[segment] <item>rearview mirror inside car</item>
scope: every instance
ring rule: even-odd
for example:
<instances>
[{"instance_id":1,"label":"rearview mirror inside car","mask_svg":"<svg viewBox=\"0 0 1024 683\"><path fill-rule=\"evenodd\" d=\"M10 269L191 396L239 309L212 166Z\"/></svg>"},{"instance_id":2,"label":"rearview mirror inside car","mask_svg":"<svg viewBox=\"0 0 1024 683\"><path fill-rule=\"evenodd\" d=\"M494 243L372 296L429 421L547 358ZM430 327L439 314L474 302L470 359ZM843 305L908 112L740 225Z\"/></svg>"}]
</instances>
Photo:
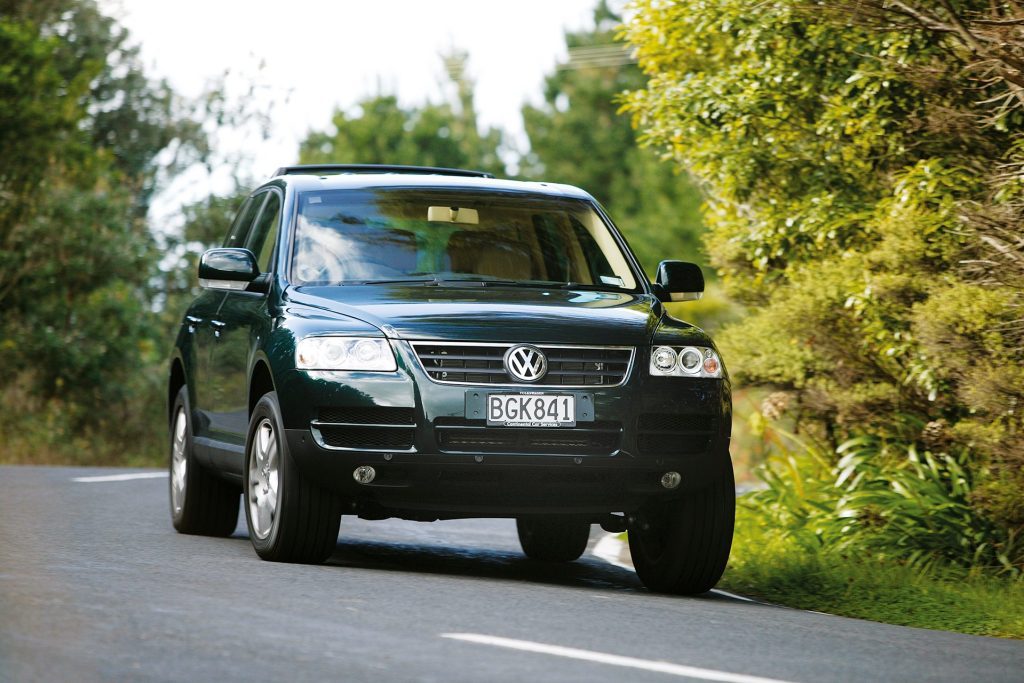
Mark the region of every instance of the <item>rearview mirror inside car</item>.
<instances>
[{"instance_id":1,"label":"rearview mirror inside car","mask_svg":"<svg viewBox=\"0 0 1024 683\"><path fill-rule=\"evenodd\" d=\"M433 222L445 222L463 224L470 224L474 225L479 224L479 217L477 209L459 207L428 206L428 221Z\"/></svg>"}]
</instances>

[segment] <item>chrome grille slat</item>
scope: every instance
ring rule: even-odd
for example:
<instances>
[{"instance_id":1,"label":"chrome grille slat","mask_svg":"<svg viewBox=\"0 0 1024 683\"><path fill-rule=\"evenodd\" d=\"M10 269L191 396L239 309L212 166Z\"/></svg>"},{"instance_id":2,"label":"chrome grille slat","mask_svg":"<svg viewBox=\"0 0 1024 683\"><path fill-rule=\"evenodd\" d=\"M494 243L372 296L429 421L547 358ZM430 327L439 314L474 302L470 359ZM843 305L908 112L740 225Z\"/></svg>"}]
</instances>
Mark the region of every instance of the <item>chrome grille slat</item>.
<instances>
[{"instance_id":1,"label":"chrome grille slat","mask_svg":"<svg viewBox=\"0 0 1024 683\"><path fill-rule=\"evenodd\" d=\"M507 350L518 343L426 342L410 342L421 368L432 381L444 384L519 387L534 387L585 388L618 386L624 383L631 372L635 356L635 348L618 346L581 346L532 344L543 351L548 361L548 372L538 382L516 382L509 377L504 368L503 359Z\"/></svg>"},{"instance_id":2,"label":"chrome grille slat","mask_svg":"<svg viewBox=\"0 0 1024 683\"><path fill-rule=\"evenodd\" d=\"M559 376L565 375L582 376L603 376L611 374L617 374L610 371L594 370L580 370L571 369L567 370L549 370L547 374Z\"/></svg>"},{"instance_id":3,"label":"chrome grille slat","mask_svg":"<svg viewBox=\"0 0 1024 683\"><path fill-rule=\"evenodd\" d=\"M435 360L456 360L465 361L469 360L482 361L501 361L503 353L495 356L468 354L424 354L419 357L424 359Z\"/></svg>"}]
</instances>

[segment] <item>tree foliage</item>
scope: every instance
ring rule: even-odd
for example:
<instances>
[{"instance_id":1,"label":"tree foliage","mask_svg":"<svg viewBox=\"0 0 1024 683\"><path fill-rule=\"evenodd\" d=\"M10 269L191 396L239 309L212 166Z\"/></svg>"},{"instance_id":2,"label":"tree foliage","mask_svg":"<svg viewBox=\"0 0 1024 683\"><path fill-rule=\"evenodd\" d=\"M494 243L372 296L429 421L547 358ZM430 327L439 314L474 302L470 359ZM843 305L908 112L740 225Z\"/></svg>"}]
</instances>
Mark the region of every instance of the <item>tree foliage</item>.
<instances>
[{"instance_id":1,"label":"tree foliage","mask_svg":"<svg viewBox=\"0 0 1024 683\"><path fill-rule=\"evenodd\" d=\"M0 175L0 333L0 383L30 393L36 410L49 413L55 422L49 431L59 434L86 424L96 431L127 423L119 417L129 405L133 414L146 415L156 374L148 371L164 353L152 309L159 254L145 218L150 199L167 167L158 157L163 150L177 150L180 159L199 159L207 151L206 140L197 122L181 112L181 103L166 84L148 79L125 30L89 0L56 0L49 2L5 2L0 17L0 151L5 163Z\"/></svg>"},{"instance_id":2,"label":"tree foliage","mask_svg":"<svg viewBox=\"0 0 1024 683\"><path fill-rule=\"evenodd\" d=\"M1024 532L1024 509L1017 494L1024 485L1022 286L1020 225L1024 222L1024 110L1020 83L1024 12L1016 3L975 0L924 2L833 2L705 0L676 4L639 0L625 32L650 80L629 95L627 105L645 141L700 178L708 190L708 248L730 291L754 312L725 335L734 376L790 391L801 427L835 446L848 439L868 436L903 445L878 452L965 452L973 513L995 521L1003 531Z\"/></svg>"},{"instance_id":3,"label":"tree foliage","mask_svg":"<svg viewBox=\"0 0 1024 683\"><path fill-rule=\"evenodd\" d=\"M300 146L300 163L349 163L418 165L476 169L502 175L507 171L499 153L503 136L496 128L480 132L473 96L473 83L466 73L467 58L466 53L454 52L445 57L448 79L446 86L450 94L448 101L403 108L395 95L381 93L361 100L353 112L338 110L333 117L334 132L311 132Z\"/></svg>"}]
</instances>

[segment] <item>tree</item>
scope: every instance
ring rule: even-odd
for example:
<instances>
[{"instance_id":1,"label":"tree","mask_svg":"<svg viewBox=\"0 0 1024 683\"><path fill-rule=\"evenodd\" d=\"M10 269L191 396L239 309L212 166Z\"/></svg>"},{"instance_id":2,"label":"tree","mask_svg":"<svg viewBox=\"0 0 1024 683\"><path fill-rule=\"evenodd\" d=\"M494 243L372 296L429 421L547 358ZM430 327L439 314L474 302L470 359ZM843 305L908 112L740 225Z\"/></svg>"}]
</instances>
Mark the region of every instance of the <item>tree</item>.
<instances>
[{"instance_id":1,"label":"tree","mask_svg":"<svg viewBox=\"0 0 1024 683\"><path fill-rule=\"evenodd\" d=\"M478 169L501 175L507 172L499 155L502 139L501 133L493 128L480 133L473 97L473 83L466 75L466 54L454 52L444 57L448 78L449 102L428 103L418 107L403 108L394 95L380 94L360 100L354 112L336 111L332 120L334 132L311 132L300 146L300 163L354 163L415 165Z\"/></svg>"},{"instance_id":2,"label":"tree","mask_svg":"<svg viewBox=\"0 0 1024 683\"><path fill-rule=\"evenodd\" d=\"M614 39L621 20L603 0L595 8L593 29L565 33L570 59L545 78L543 106L524 105L522 112L525 128L530 140L530 151L523 160L523 176L577 185L590 192L609 210L648 272L653 273L661 259L670 257L702 260L700 239L702 223L699 211L701 196L686 174L675 173L671 167L660 163L652 150L639 148L628 117L619 114L618 96L625 91L642 87L644 79L625 46Z\"/></svg>"},{"instance_id":3,"label":"tree","mask_svg":"<svg viewBox=\"0 0 1024 683\"><path fill-rule=\"evenodd\" d=\"M904 468L897 454L924 452L965 464L972 514L996 521L1000 534L985 539L973 561L1024 564L1024 551L1007 540L1024 531L1024 508L1015 494L1024 484L1024 445L1019 405L1024 401L1024 346L1020 342L1021 282L993 276L1019 257L1024 158L1024 110L1020 105L1021 11L1015 3L971 0L926 3L784 1L755 4L733 0L713 0L697 6L640 0L625 32L650 80L628 96L627 106L645 141L700 178L708 191L707 246L730 291L755 311L723 337L737 378L788 390L804 430L834 447L851 438L868 438L878 446L875 464Z\"/></svg>"},{"instance_id":4,"label":"tree","mask_svg":"<svg viewBox=\"0 0 1024 683\"><path fill-rule=\"evenodd\" d=\"M29 419L33 410L48 412L54 439L69 442L66 434L100 433L127 425L126 415L151 416L157 393L147 394L160 377L152 370L163 355L152 306L159 254L145 218L150 198L167 166L157 161L162 150L177 149L180 159L199 159L208 148L198 122L182 112L182 103L166 85L147 78L125 30L89 0L57 0L49 2L6 2L0 24L0 149L5 161L0 177L0 282L0 382L17 392L2 396L6 413ZM22 401L25 386L31 399Z\"/></svg>"}]
</instances>

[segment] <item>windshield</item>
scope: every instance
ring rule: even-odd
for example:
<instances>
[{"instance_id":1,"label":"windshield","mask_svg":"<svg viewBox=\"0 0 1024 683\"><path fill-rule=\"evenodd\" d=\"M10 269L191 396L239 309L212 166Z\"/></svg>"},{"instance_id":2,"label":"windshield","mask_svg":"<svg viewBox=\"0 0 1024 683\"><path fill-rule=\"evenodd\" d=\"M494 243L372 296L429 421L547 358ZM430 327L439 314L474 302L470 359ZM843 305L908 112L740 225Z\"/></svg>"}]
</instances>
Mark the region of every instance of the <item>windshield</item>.
<instances>
[{"instance_id":1,"label":"windshield","mask_svg":"<svg viewBox=\"0 0 1024 683\"><path fill-rule=\"evenodd\" d=\"M293 283L325 285L404 281L438 283L449 280L518 285L557 284L599 288L636 290L638 282L611 232L588 202L580 200L497 193L398 188L314 191L299 194L291 274Z\"/></svg>"}]
</instances>

